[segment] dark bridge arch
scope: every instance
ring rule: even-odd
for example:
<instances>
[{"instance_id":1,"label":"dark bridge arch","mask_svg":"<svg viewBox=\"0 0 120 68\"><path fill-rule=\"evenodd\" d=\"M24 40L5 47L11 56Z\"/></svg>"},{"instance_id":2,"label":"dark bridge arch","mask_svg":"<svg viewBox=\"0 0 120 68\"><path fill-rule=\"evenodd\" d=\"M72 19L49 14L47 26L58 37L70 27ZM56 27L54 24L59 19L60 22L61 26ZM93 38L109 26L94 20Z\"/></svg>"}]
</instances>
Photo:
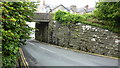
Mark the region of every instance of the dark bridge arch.
<instances>
[{"instance_id":1,"label":"dark bridge arch","mask_svg":"<svg viewBox=\"0 0 120 68\"><path fill-rule=\"evenodd\" d=\"M52 16L48 13L35 13L34 20L36 22L35 26L36 30L35 33L35 39L43 42L48 42L48 27L49 23L52 18Z\"/></svg>"}]
</instances>

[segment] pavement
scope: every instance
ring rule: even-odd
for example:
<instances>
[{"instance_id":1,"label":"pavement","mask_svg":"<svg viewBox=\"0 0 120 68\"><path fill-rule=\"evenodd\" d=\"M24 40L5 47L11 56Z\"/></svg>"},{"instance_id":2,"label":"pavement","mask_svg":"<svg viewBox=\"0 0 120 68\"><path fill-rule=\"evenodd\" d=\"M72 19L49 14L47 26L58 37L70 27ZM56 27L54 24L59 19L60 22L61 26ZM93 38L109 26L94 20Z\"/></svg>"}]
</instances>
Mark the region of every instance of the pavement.
<instances>
[{"instance_id":1,"label":"pavement","mask_svg":"<svg viewBox=\"0 0 120 68\"><path fill-rule=\"evenodd\" d=\"M70 68L72 66L75 68L74 66L78 66L77 67L80 68L79 65L80 66L82 67L81 68L84 68L81 66L87 66L85 67L87 68L92 68L90 67L99 68L97 67L102 68L100 67L104 68L103 67L107 68L105 67L110 68L119 68L115 66L118 66L118 59L114 59L110 58L102 57L88 54L77 52L70 50L56 47L52 46L51 46L47 43L40 42L35 40L28 40L27 43L27 45L23 46L22 49L24 53L26 59L30 67L31 66L49 66L49 67L50 68L50 66L53 66L56 68L55 66L68 66L68 68ZM93 66L98 66L96 67Z\"/></svg>"}]
</instances>

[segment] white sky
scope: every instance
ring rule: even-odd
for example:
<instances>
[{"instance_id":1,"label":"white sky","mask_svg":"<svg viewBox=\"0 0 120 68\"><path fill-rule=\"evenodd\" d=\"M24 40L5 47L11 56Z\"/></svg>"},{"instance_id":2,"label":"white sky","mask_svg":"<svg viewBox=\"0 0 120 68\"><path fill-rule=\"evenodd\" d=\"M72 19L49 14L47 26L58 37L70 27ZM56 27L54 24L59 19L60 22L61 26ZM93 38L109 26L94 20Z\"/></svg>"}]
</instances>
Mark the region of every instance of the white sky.
<instances>
[{"instance_id":1,"label":"white sky","mask_svg":"<svg viewBox=\"0 0 120 68\"><path fill-rule=\"evenodd\" d=\"M78 8L83 7L86 5L89 5L89 7L94 7L95 5L95 1L98 1L96 0L45 0L45 3L51 5L58 5L62 4L66 7L70 7L72 5L76 5ZM40 0L41 4L43 3L43 0Z\"/></svg>"}]
</instances>

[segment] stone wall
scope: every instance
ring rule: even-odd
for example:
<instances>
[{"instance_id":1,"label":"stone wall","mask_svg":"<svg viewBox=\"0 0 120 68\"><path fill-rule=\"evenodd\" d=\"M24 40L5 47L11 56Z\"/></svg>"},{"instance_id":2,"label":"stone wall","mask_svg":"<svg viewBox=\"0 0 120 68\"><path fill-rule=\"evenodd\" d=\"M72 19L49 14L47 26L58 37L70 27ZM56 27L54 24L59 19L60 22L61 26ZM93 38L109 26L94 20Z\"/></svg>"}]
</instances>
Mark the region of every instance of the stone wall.
<instances>
[{"instance_id":1,"label":"stone wall","mask_svg":"<svg viewBox=\"0 0 120 68\"><path fill-rule=\"evenodd\" d=\"M120 35L119 37L117 33L114 33L105 29L104 29L97 27L84 24L80 23L79 23L72 25L70 29L66 26L62 26L62 25L56 22L57 23L55 23L51 21L49 24L49 37L48 35L49 39L49 43L55 44L59 46L71 48L80 50L88 52L95 53L103 55L112 56L117 57L119 52L120 52L119 48L118 50Z\"/></svg>"}]
</instances>

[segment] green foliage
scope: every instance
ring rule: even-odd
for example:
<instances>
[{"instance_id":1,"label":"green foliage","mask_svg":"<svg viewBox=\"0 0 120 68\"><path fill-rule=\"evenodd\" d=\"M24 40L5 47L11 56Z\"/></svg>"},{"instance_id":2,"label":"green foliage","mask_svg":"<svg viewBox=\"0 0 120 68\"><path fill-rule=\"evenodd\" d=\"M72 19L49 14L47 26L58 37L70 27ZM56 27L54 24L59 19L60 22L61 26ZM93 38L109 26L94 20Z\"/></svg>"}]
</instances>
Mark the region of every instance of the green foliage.
<instances>
[{"instance_id":1,"label":"green foliage","mask_svg":"<svg viewBox=\"0 0 120 68\"><path fill-rule=\"evenodd\" d=\"M4 62L4 64L3 68L7 68L5 67L9 68L13 68L13 65L14 67L16 63L16 59L18 59L19 55L17 56L12 55L10 56L6 56L2 57L2 62Z\"/></svg>"},{"instance_id":2,"label":"green foliage","mask_svg":"<svg viewBox=\"0 0 120 68\"><path fill-rule=\"evenodd\" d=\"M91 13L86 13L82 15L75 14L71 14L71 13L58 10L53 16L54 16L54 20L55 20L64 25L68 25L69 29L71 24L80 23L78 22L91 25L99 27L106 29L107 29L114 32L119 33L120 31L118 27L119 27L119 25L115 26L116 24L116 23L120 22L115 19L105 20L101 17L98 17L97 14L94 14L94 15ZM102 19L104 20L99 20L98 18ZM95 11L96 13L96 10Z\"/></svg>"},{"instance_id":3,"label":"green foliage","mask_svg":"<svg viewBox=\"0 0 120 68\"><path fill-rule=\"evenodd\" d=\"M83 16L87 19L95 16L91 13L84 13Z\"/></svg>"},{"instance_id":4,"label":"green foliage","mask_svg":"<svg viewBox=\"0 0 120 68\"><path fill-rule=\"evenodd\" d=\"M11 66L15 66L16 62L17 59L19 55L18 50L19 52L19 47L23 45L25 45L26 38L27 39L31 37L29 37L30 31L33 29L27 25L26 22L29 21L29 22L32 21L31 16L33 16L33 13L35 10L36 5L32 2L0 2L0 5L3 7L1 7L2 9L0 10L2 13L2 17L0 19L2 21L1 25L2 23L2 31L1 29L2 33L2 55L3 67L6 67L4 68L8 67L10 68Z\"/></svg>"},{"instance_id":5,"label":"green foliage","mask_svg":"<svg viewBox=\"0 0 120 68\"><path fill-rule=\"evenodd\" d=\"M84 17L80 15L76 14L71 14L71 13L58 10L54 15L54 19L59 22L65 25L69 25L74 23L78 23L82 21L83 18L84 20Z\"/></svg>"},{"instance_id":6,"label":"green foliage","mask_svg":"<svg viewBox=\"0 0 120 68\"><path fill-rule=\"evenodd\" d=\"M120 19L119 21L120 17L120 7L119 9L120 5L120 2L99 2L96 6L96 10L94 12L95 16L99 18L100 19L104 20L111 21L111 25L112 23L114 27L114 24L116 26L120 26Z\"/></svg>"}]
</instances>

